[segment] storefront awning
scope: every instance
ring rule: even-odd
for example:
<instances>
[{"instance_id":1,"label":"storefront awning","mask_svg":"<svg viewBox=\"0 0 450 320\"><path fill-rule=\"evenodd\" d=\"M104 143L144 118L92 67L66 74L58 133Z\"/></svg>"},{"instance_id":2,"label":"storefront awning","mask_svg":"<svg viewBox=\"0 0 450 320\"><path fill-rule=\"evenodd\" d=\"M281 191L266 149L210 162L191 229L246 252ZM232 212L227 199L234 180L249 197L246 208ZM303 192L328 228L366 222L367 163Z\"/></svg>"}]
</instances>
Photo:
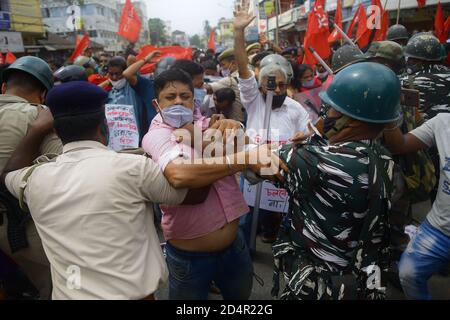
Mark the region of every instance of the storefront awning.
<instances>
[{"instance_id":1,"label":"storefront awning","mask_svg":"<svg viewBox=\"0 0 450 320\"><path fill-rule=\"evenodd\" d=\"M295 28L296 24L295 23L291 23L289 24L288 24L280 28L280 30L287 31L287 30Z\"/></svg>"}]
</instances>

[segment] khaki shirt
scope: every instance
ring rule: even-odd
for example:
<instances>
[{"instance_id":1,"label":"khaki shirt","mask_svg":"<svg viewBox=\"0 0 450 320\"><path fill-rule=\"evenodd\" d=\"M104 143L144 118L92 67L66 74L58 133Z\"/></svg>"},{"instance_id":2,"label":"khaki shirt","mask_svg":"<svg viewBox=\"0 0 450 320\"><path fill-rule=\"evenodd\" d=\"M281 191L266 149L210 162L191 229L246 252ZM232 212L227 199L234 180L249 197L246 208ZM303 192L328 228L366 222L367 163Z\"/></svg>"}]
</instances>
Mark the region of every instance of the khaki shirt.
<instances>
[{"instance_id":1,"label":"khaki shirt","mask_svg":"<svg viewBox=\"0 0 450 320\"><path fill-rule=\"evenodd\" d=\"M237 71L230 76L222 79L216 82L210 84L211 87L214 93L215 92L220 89L229 88L233 90L236 96L236 101L232 104L232 109L228 117L230 119L235 120L241 122L245 122L245 110L240 100L240 92L237 80L238 75Z\"/></svg>"},{"instance_id":2,"label":"khaki shirt","mask_svg":"<svg viewBox=\"0 0 450 320\"><path fill-rule=\"evenodd\" d=\"M21 187L25 188L24 199L29 208L51 266L53 287L52 299L141 299L156 291L160 284L167 280L168 273L153 220L153 203L180 204L187 194L187 189L177 190L170 186L157 164L143 156L117 153L94 141L80 141L64 145L63 154L57 157L55 162L49 162L35 168L26 184L22 180L28 168L9 173L6 178L6 187L17 198Z\"/></svg>"},{"instance_id":3,"label":"khaki shirt","mask_svg":"<svg viewBox=\"0 0 450 320\"><path fill-rule=\"evenodd\" d=\"M0 95L0 172L3 170L8 160L26 134L30 125L36 118L38 114L37 105L30 104L24 99L16 96L8 95ZM47 136L44 140L40 148L40 154L52 153L59 154L62 152L62 142L54 133Z\"/></svg>"}]
</instances>

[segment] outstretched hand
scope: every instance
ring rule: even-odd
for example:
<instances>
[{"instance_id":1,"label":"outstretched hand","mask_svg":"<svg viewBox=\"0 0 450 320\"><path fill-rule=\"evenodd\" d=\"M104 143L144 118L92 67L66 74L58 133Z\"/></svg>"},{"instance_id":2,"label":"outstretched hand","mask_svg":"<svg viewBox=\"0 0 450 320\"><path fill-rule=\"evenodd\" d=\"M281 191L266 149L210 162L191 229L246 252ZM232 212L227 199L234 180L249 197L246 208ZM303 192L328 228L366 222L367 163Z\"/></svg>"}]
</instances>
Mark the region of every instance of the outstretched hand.
<instances>
[{"instance_id":1,"label":"outstretched hand","mask_svg":"<svg viewBox=\"0 0 450 320\"><path fill-rule=\"evenodd\" d=\"M256 17L248 14L248 7L247 9L243 8L243 10L239 5L236 10L234 12L234 16L233 25L235 30L244 30Z\"/></svg>"}]
</instances>

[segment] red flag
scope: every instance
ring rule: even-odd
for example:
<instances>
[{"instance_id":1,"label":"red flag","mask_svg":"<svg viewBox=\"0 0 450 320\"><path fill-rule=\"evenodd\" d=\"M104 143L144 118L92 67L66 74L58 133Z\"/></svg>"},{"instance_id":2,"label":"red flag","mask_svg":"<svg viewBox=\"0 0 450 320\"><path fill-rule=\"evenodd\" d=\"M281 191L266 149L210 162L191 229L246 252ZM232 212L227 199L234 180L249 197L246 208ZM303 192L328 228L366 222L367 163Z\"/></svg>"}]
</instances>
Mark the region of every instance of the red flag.
<instances>
[{"instance_id":1,"label":"red flag","mask_svg":"<svg viewBox=\"0 0 450 320\"><path fill-rule=\"evenodd\" d=\"M141 28L142 24L138 13L135 9L130 0L126 0L126 2L122 14L119 27L118 34L123 37L129 41L133 43L137 42Z\"/></svg>"},{"instance_id":2,"label":"red flag","mask_svg":"<svg viewBox=\"0 0 450 320\"><path fill-rule=\"evenodd\" d=\"M208 49L216 50L215 49L215 30L213 29L210 33L210 35L208 45Z\"/></svg>"},{"instance_id":3,"label":"red flag","mask_svg":"<svg viewBox=\"0 0 450 320\"><path fill-rule=\"evenodd\" d=\"M360 17L360 11L365 9L363 8L364 7L360 4L357 9L351 22L348 28L347 33L348 37L352 38L353 36L353 31L354 27L358 24Z\"/></svg>"},{"instance_id":4,"label":"red flag","mask_svg":"<svg viewBox=\"0 0 450 320\"><path fill-rule=\"evenodd\" d=\"M324 4L325 0L317 0L312 11L308 13L307 32L305 36L304 43L305 53L303 63L313 65L317 64L317 61L313 54L310 52L309 47L312 47L316 51L318 55L324 59L328 58L331 53L330 48L328 42L328 38L330 34L328 22L328 16L324 9Z\"/></svg>"},{"instance_id":5,"label":"red flag","mask_svg":"<svg viewBox=\"0 0 450 320\"><path fill-rule=\"evenodd\" d=\"M140 73L144 74L152 73L155 68L155 64L161 60L161 59L169 56L173 57L178 60L183 59L192 60L192 48L186 48L178 46L172 46L162 47L158 48L150 45L145 46L141 47L140 51L136 58L139 60L144 58L153 51L157 51L161 52L161 56L154 59L155 63L151 64L145 65L141 68Z\"/></svg>"},{"instance_id":6,"label":"red flag","mask_svg":"<svg viewBox=\"0 0 450 320\"><path fill-rule=\"evenodd\" d=\"M373 0L372 3L373 6L378 6L379 8L379 12L375 12L376 16L375 18L377 23L376 24L377 31L376 32L373 41L384 41L386 38L387 32L389 25L389 12L384 10L381 4L380 0ZM378 21L379 18L379 23Z\"/></svg>"},{"instance_id":7,"label":"red flag","mask_svg":"<svg viewBox=\"0 0 450 320\"><path fill-rule=\"evenodd\" d=\"M441 43L445 43L448 34L445 34L445 24L444 17L441 5L439 0L437 7L434 23L434 33Z\"/></svg>"},{"instance_id":8,"label":"red flag","mask_svg":"<svg viewBox=\"0 0 450 320\"><path fill-rule=\"evenodd\" d=\"M76 46L74 50L74 51L69 59L72 62L85 51L88 47L90 42L89 36L86 32L83 37L80 39L77 35Z\"/></svg>"},{"instance_id":9,"label":"red flag","mask_svg":"<svg viewBox=\"0 0 450 320\"><path fill-rule=\"evenodd\" d=\"M5 64L5 60L3 55L0 51L0 65Z\"/></svg>"},{"instance_id":10,"label":"red flag","mask_svg":"<svg viewBox=\"0 0 450 320\"><path fill-rule=\"evenodd\" d=\"M450 30L450 16L448 17L447 18L444 24L444 34L447 35L449 34Z\"/></svg>"},{"instance_id":11,"label":"red flag","mask_svg":"<svg viewBox=\"0 0 450 320\"><path fill-rule=\"evenodd\" d=\"M373 29L369 29L367 25L367 17L365 9L361 3L358 12L359 16L358 21L358 26L356 34L356 38L355 43L356 41L359 47L359 48L363 48L367 46L370 40L370 36Z\"/></svg>"},{"instance_id":12,"label":"red flag","mask_svg":"<svg viewBox=\"0 0 450 320\"><path fill-rule=\"evenodd\" d=\"M418 8L421 8L425 6L426 2L426 0L417 0L418 6Z\"/></svg>"},{"instance_id":13,"label":"red flag","mask_svg":"<svg viewBox=\"0 0 450 320\"><path fill-rule=\"evenodd\" d=\"M13 53L8 49L7 48L7 53L5 57L5 64L11 64L15 61L17 60L17 59Z\"/></svg>"},{"instance_id":14,"label":"red flag","mask_svg":"<svg viewBox=\"0 0 450 320\"><path fill-rule=\"evenodd\" d=\"M342 29L342 13L341 0L337 0L337 6L335 14L334 19L335 24L341 29ZM332 43L342 38L342 36L337 30L335 28L328 38L328 43Z\"/></svg>"}]
</instances>

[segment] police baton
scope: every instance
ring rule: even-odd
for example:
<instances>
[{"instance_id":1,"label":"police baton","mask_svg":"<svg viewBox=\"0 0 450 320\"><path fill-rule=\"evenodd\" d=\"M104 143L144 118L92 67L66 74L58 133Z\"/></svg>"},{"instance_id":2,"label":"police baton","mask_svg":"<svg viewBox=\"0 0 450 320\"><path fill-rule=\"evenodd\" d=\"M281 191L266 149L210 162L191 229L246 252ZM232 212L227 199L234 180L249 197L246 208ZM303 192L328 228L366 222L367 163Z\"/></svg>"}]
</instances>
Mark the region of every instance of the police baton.
<instances>
[{"instance_id":1,"label":"police baton","mask_svg":"<svg viewBox=\"0 0 450 320\"><path fill-rule=\"evenodd\" d=\"M320 56L312 47L308 47L309 50L314 56L318 61L325 69L328 73L328 74L333 75L333 71L332 70L327 64Z\"/></svg>"},{"instance_id":2,"label":"police baton","mask_svg":"<svg viewBox=\"0 0 450 320\"><path fill-rule=\"evenodd\" d=\"M264 119L264 124L263 129L267 131L265 131L266 139L266 144L268 140L269 142L270 121L274 92L276 88L276 77L271 74L268 78L267 91L265 112ZM253 211L252 222L250 237L250 249L253 253L256 249L256 238L260 205L262 190L263 182L259 182L257 186L256 193L255 202Z\"/></svg>"}]
</instances>

